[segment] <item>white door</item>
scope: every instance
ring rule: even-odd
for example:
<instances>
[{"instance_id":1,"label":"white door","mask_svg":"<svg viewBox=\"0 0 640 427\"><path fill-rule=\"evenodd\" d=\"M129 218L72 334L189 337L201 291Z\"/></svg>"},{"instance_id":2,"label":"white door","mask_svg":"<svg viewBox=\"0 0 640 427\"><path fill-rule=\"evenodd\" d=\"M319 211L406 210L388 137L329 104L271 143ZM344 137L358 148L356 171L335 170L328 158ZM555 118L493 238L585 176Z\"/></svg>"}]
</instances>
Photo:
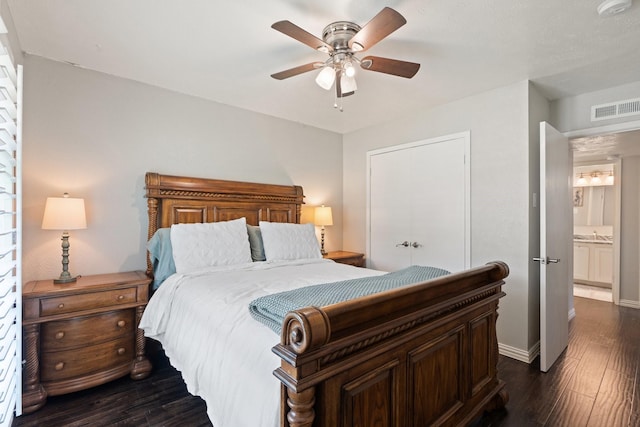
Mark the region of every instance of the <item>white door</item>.
<instances>
[{"instance_id":1,"label":"white door","mask_svg":"<svg viewBox=\"0 0 640 427\"><path fill-rule=\"evenodd\" d=\"M544 121L540 125L540 213L540 258L535 258L540 264L540 369L546 373L568 345L568 324L569 290L572 280L571 257L572 231L572 189L571 185L572 161L568 139Z\"/></svg>"},{"instance_id":2,"label":"white door","mask_svg":"<svg viewBox=\"0 0 640 427\"><path fill-rule=\"evenodd\" d=\"M412 196L411 263L418 265L428 265L446 269L453 272L464 270L468 265L466 250L468 244L466 240L468 212L466 210L466 186L465 139L461 137L419 146L411 150L415 170L420 172L420 179L415 179L414 185L417 189Z\"/></svg>"},{"instance_id":3,"label":"white door","mask_svg":"<svg viewBox=\"0 0 640 427\"><path fill-rule=\"evenodd\" d=\"M394 271L412 264L436 266L452 271L459 271L468 267L470 262L469 166L468 159L470 136L468 132L368 152L368 257L369 267L387 271Z\"/></svg>"},{"instance_id":4,"label":"white door","mask_svg":"<svg viewBox=\"0 0 640 427\"><path fill-rule=\"evenodd\" d=\"M408 253L412 237L410 233L411 212L407 205L406 200L410 200L411 191L408 185L411 159L410 153L405 150L394 150L381 155L371 156L369 163L369 185L371 189L369 193L369 215L372 233L367 257L368 267L385 271L394 271L409 266L411 262Z\"/></svg>"}]
</instances>

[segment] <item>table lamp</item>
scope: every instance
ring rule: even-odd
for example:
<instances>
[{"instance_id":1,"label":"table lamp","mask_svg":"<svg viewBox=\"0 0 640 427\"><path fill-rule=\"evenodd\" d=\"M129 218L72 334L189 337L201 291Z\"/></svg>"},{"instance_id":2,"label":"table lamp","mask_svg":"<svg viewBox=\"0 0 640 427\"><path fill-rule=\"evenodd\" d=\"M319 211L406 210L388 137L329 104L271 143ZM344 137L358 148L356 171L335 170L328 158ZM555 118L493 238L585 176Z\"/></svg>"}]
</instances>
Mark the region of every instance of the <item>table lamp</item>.
<instances>
[{"instance_id":1,"label":"table lamp","mask_svg":"<svg viewBox=\"0 0 640 427\"><path fill-rule=\"evenodd\" d=\"M70 198L68 193L64 193L64 197L47 197L42 224L42 229L49 230L62 230L62 272L59 278L53 281L57 284L72 283L76 281L77 277L72 277L68 270L69 258L69 230L86 229L86 220L84 199L78 198Z\"/></svg>"},{"instance_id":2,"label":"table lamp","mask_svg":"<svg viewBox=\"0 0 640 427\"><path fill-rule=\"evenodd\" d=\"M322 255L326 254L324 247L324 240L325 226L329 226L333 225L332 216L332 212L331 207L326 207L323 205L320 207L316 207L315 210L314 220L314 224L321 227L321 251Z\"/></svg>"}]
</instances>

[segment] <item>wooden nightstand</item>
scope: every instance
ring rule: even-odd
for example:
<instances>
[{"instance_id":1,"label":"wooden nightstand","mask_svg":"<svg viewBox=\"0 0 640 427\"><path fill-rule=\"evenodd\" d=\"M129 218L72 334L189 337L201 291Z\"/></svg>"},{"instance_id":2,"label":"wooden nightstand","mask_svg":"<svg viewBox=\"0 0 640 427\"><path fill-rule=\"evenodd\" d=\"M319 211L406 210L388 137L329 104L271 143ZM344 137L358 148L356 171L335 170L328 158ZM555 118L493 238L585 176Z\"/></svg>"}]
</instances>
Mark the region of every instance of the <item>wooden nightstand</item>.
<instances>
[{"instance_id":1,"label":"wooden nightstand","mask_svg":"<svg viewBox=\"0 0 640 427\"><path fill-rule=\"evenodd\" d=\"M134 379L143 379L149 375L152 367L145 355L145 338L142 331L137 327L148 300L150 279L141 271L79 277L77 282L68 284L54 284L52 280L31 281L23 287L23 327L26 364L23 389L23 412L28 413L36 410L45 404L47 396L63 394L89 388L129 374Z\"/></svg>"},{"instance_id":2,"label":"wooden nightstand","mask_svg":"<svg viewBox=\"0 0 640 427\"><path fill-rule=\"evenodd\" d=\"M339 263L351 265L359 267L365 267L364 254L360 253L351 252L345 251L332 251L334 252L329 252L322 257L333 260Z\"/></svg>"}]
</instances>

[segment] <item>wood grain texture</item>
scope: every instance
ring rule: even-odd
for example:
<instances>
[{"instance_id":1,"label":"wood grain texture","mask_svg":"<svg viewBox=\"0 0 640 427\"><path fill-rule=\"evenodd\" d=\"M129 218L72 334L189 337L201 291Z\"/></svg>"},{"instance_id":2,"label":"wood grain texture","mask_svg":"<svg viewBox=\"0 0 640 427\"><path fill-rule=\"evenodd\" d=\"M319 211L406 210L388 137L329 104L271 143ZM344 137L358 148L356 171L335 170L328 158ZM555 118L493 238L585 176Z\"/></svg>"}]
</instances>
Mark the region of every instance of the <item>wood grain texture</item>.
<instances>
[{"instance_id":1,"label":"wood grain texture","mask_svg":"<svg viewBox=\"0 0 640 427\"><path fill-rule=\"evenodd\" d=\"M136 340L139 318L137 311L141 313L148 300L149 279L140 271L79 277L76 283L69 285L55 285L52 280L31 281L23 287L23 326L26 358L23 393L23 412L33 411L44 405L47 397L86 389L129 374L136 378L145 378L152 369L145 355L145 340Z\"/></svg>"},{"instance_id":2,"label":"wood grain texture","mask_svg":"<svg viewBox=\"0 0 640 427\"><path fill-rule=\"evenodd\" d=\"M151 238L158 228L169 227L173 224L182 223L199 223L225 221L245 217L248 224L257 225L259 221L299 223L301 215L301 205L305 202L302 187L294 186L254 183L179 176L164 175L148 171L145 176L145 185L148 210L148 238ZM151 278L153 273L150 259L147 255L147 275Z\"/></svg>"},{"instance_id":3,"label":"wood grain texture","mask_svg":"<svg viewBox=\"0 0 640 427\"><path fill-rule=\"evenodd\" d=\"M574 298L577 316L569 323L569 346L547 374L539 372L539 358L529 365L502 356L498 365L500 376L508 380L510 399L505 410L488 414L476 423L474 427L489 426L576 426L636 427L640 425L640 396L639 359L640 310L616 306L610 303L582 298Z\"/></svg>"},{"instance_id":4,"label":"wood grain texture","mask_svg":"<svg viewBox=\"0 0 640 427\"><path fill-rule=\"evenodd\" d=\"M581 360L568 356L566 351L548 373L541 373L537 359L531 365L501 356L498 364L499 376L507 381L510 395L506 408L489 413L472 423L473 427L501 426L508 427L531 427L563 425L573 425L574 415L578 407L589 417L586 426L636 427L640 425L640 383L636 367L638 358L617 363L621 370L606 369L602 377L601 386L591 407L584 407L590 398L563 398L564 393L574 393L566 387L573 376L590 376L592 372L575 370ZM198 426L211 426L206 414L206 408L203 400L188 394L179 373L168 365L168 361L163 355L152 352L154 371L151 376L140 381L132 381L126 377L82 392L51 397L47 405L37 412L19 417L13 426L43 426L56 427L72 425L169 426L179 425ZM570 323L571 337L569 350L577 339L581 342L599 341L604 338L601 329L592 325L605 325L611 321L628 326L640 323L640 311L616 306L599 301L578 298L574 301L579 314ZM617 348L638 346L636 336L638 329L620 328L620 334L613 337L612 356L617 353ZM630 408L626 420L623 411L626 404ZM584 415L580 414L576 419L584 422ZM384 376L379 386L384 387ZM631 352L627 352L628 357L634 357ZM592 327L583 328L586 323Z\"/></svg>"},{"instance_id":5,"label":"wood grain texture","mask_svg":"<svg viewBox=\"0 0 640 427\"><path fill-rule=\"evenodd\" d=\"M497 261L479 267L396 289L324 307L307 307L290 313L285 319L280 342L273 350L281 359L281 365L273 372L286 388L286 398L281 398L281 426L286 427L308 427L312 425L343 426L368 425L373 422L396 427L417 426L433 423L448 424L466 424L485 410L503 406L508 398L502 381L497 378L498 353L496 331L498 300L505 295L501 288L509 271L507 264ZM150 172L145 177L150 236L160 227L169 227L175 223L214 222L245 217L248 224L257 225L259 221L299 223L303 195L302 187L228 181L163 175ZM444 337L454 342L424 359L424 366L414 367L409 360L417 350L438 342ZM343 254L335 256L339 261L362 265L362 254ZM406 411L407 402L414 402L412 411Z\"/></svg>"},{"instance_id":6,"label":"wood grain texture","mask_svg":"<svg viewBox=\"0 0 640 427\"><path fill-rule=\"evenodd\" d=\"M44 426L51 427L84 426L100 427L105 426L199 426L208 427L212 425L207 416L204 401L189 394L178 372L170 366L166 357L160 352L152 352L151 356L154 367L153 375L137 382L126 377L89 389L74 393L50 397L48 402L41 410L17 418L14 422L13 427L37 427Z\"/></svg>"}]
</instances>

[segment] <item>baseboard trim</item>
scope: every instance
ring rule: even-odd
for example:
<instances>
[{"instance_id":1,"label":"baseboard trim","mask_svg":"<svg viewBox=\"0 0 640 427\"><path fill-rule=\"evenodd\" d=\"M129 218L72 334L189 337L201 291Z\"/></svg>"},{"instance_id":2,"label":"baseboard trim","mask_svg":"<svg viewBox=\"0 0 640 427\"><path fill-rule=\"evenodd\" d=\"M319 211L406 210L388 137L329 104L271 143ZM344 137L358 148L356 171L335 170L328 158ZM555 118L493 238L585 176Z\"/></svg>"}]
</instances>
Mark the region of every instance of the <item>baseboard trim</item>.
<instances>
[{"instance_id":1,"label":"baseboard trim","mask_svg":"<svg viewBox=\"0 0 640 427\"><path fill-rule=\"evenodd\" d=\"M569 321L573 319L576 315L575 307L572 307L570 311L569 309L568 315L568 319Z\"/></svg>"},{"instance_id":2,"label":"baseboard trim","mask_svg":"<svg viewBox=\"0 0 640 427\"><path fill-rule=\"evenodd\" d=\"M625 307L637 309L640 309L640 302L631 300L622 300L622 298L619 302L619 305Z\"/></svg>"},{"instance_id":3,"label":"baseboard trim","mask_svg":"<svg viewBox=\"0 0 640 427\"><path fill-rule=\"evenodd\" d=\"M517 348L503 344L499 343L498 345L499 349L499 354L520 361L531 364L535 358L539 355L540 351L540 343L538 340L528 351Z\"/></svg>"}]
</instances>

